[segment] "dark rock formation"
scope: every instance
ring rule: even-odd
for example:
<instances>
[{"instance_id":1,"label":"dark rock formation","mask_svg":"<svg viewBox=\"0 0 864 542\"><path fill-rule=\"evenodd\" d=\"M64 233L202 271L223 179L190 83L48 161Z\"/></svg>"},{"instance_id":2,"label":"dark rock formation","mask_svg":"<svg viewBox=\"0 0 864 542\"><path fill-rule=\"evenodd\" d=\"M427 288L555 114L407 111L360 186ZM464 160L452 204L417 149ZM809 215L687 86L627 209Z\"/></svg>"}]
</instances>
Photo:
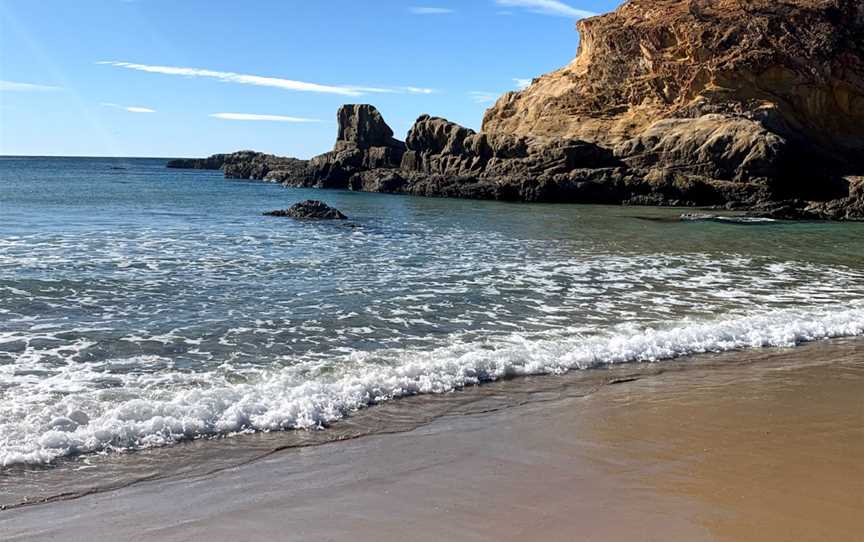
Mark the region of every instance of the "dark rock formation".
<instances>
[{"instance_id":1,"label":"dark rock formation","mask_svg":"<svg viewBox=\"0 0 864 542\"><path fill-rule=\"evenodd\" d=\"M182 158L169 160L166 167L168 168L181 169L219 170L223 167L225 160L226 154L216 154L206 158L197 159L195 158Z\"/></svg>"},{"instance_id":2,"label":"dark rock formation","mask_svg":"<svg viewBox=\"0 0 864 542\"><path fill-rule=\"evenodd\" d=\"M272 172L278 176L297 175L305 171L307 161L244 150L226 154L218 154L202 159L178 159L170 160L167 164L167 168L214 170L223 170L226 178L245 179L267 179Z\"/></svg>"},{"instance_id":3,"label":"dark rock formation","mask_svg":"<svg viewBox=\"0 0 864 542\"><path fill-rule=\"evenodd\" d=\"M824 201L809 201L798 199L779 201L761 201L749 209L748 216L770 218L782 220L864 220L864 177L851 177L842 180L848 184L848 197Z\"/></svg>"},{"instance_id":4,"label":"dark rock formation","mask_svg":"<svg viewBox=\"0 0 864 542\"><path fill-rule=\"evenodd\" d=\"M379 112L373 105L362 104L341 106L337 113L338 127L338 133L334 151L356 148L365 150L376 147L387 148L400 148L404 150L405 144L393 138L393 130L388 126Z\"/></svg>"},{"instance_id":5,"label":"dark rock formation","mask_svg":"<svg viewBox=\"0 0 864 542\"><path fill-rule=\"evenodd\" d=\"M393 138L393 133L376 108L370 105L343 105L337 112L339 127L338 136L333 151L314 157L309 163L309 171L307 176L301 180L301 184L329 188L347 188L351 177L359 172L377 169L390 169L399 167L405 148L405 144ZM286 181L291 182L290 176Z\"/></svg>"},{"instance_id":6,"label":"dark rock formation","mask_svg":"<svg viewBox=\"0 0 864 542\"><path fill-rule=\"evenodd\" d=\"M240 151L226 156L223 168L226 178L243 179L265 179L270 180L274 172L290 172L294 174L306 172L307 161L296 159L246 151Z\"/></svg>"},{"instance_id":7,"label":"dark rock formation","mask_svg":"<svg viewBox=\"0 0 864 542\"><path fill-rule=\"evenodd\" d=\"M264 213L265 216L286 217L308 220L344 220L348 218L345 215L336 209L329 206L321 201L313 200L307 200L295 204L287 210L278 210Z\"/></svg>"}]
</instances>

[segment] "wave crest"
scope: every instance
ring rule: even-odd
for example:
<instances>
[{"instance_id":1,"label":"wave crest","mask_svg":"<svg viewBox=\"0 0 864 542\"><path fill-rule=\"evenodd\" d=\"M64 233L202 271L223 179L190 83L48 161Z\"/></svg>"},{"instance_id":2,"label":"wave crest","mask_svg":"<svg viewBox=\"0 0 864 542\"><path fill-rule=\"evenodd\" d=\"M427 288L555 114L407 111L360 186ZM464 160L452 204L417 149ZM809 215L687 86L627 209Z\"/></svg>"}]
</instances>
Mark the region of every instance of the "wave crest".
<instances>
[{"instance_id":1,"label":"wave crest","mask_svg":"<svg viewBox=\"0 0 864 542\"><path fill-rule=\"evenodd\" d=\"M1 431L0 465L47 464L62 456L163 446L185 440L244 432L320 428L345 416L352 411L383 401L414 394L443 393L509 376L553 374L617 363L654 362L696 354L765 347L790 347L813 340L864 335L864 306L836 310L790 310L710 321L681 321L661 329L620 326L604 334L588 337L560 332L543 339L529 339L516 333L494 342L457 342L449 346L430 350L395 349L347 354L338 374L318 373L310 378L308 366L293 366L274 371L262 371L254 381L234 384L220 375L189 375L177 378L174 389L148 393L146 386L138 397L109 403L94 394L68 395L62 403L65 413L43 411L28 415L19 422L6 422ZM97 416L85 412L102 409Z\"/></svg>"}]
</instances>

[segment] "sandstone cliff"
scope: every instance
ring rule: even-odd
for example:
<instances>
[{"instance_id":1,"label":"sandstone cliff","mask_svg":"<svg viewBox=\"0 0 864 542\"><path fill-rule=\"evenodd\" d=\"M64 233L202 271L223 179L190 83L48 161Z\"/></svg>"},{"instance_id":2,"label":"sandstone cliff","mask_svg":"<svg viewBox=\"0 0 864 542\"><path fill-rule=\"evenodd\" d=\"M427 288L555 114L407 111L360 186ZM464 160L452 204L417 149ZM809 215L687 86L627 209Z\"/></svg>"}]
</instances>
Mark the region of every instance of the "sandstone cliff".
<instances>
[{"instance_id":1,"label":"sandstone cliff","mask_svg":"<svg viewBox=\"0 0 864 542\"><path fill-rule=\"evenodd\" d=\"M526 90L505 94L484 116L483 130L489 132L579 138L614 147L651 129L662 132L657 123L665 119L696 119L705 114L719 114L740 120L751 120L782 137L858 168L864 164L864 4L860 0L630 0L613 13L578 22L581 40L575 61L560 70L537 78Z\"/></svg>"}]
</instances>

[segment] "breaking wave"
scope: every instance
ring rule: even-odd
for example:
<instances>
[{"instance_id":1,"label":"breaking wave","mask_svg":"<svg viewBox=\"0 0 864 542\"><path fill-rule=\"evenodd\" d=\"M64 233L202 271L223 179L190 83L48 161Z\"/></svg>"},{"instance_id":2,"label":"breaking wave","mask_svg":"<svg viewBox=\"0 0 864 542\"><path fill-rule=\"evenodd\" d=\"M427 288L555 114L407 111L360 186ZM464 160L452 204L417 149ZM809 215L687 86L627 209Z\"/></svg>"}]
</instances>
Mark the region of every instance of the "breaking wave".
<instances>
[{"instance_id":1,"label":"breaking wave","mask_svg":"<svg viewBox=\"0 0 864 542\"><path fill-rule=\"evenodd\" d=\"M713 320L682 321L660 328L639 328L632 325L617 326L606 333L584 336L574 330L560 329L540 338L515 334L479 342L455 340L451 345L428 350L398 349L346 353L340 363L326 364L339 370L324 370L325 364L300 363L275 370L257 369L238 381L236 369L226 364L216 371L201 373L132 372L117 376L116 386L76 394L76 382L104 377L98 362L80 365L52 378L68 379L68 393L54 405L33 411L30 397L19 397L21 402L6 409L19 414L18 421L3 420L0 465L47 464L60 457L86 453L129 450L162 446L190 439L228 435L244 432L319 428L337 420L362 407L408 395L447 392L509 376L555 374L613 364L635 362L657 362L694 354L766 347L791 347L813 340L864 335L864 307L854 304L838 309L780 310L762 314ZM165 363L158 358L130 360L134 366Z\"/></svg>"}]
</instances>

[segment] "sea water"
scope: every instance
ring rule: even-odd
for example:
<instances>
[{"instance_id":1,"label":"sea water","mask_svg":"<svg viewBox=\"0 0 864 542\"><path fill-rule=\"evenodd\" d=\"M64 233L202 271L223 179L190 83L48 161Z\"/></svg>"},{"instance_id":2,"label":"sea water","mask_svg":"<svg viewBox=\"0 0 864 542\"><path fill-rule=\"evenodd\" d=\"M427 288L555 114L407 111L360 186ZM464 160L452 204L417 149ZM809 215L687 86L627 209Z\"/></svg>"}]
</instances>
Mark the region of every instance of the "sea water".
<instances>
[{"instance_id":1,"label":"sea water","mask_svg":"<svg viewBox=\"0 0 864 542\"><path fill-rule=\"evenodd\" d=\"M186 441L255 432L324 428L362 408L407 395L446 393L505 377L562 373L624 363L660 363L693 354L768 347L793 347L807 341L864 334L864 224L709 221L677 220L687 210L600 206L515 204L286 188L263 182L224 180L219 172L169 170L161 159L16 158L0 157L0 469L164 446ZM261 214L308 198L323 200L349 215L350 221L311 222L265 217Z\"/></svg>"}]
</instances>

